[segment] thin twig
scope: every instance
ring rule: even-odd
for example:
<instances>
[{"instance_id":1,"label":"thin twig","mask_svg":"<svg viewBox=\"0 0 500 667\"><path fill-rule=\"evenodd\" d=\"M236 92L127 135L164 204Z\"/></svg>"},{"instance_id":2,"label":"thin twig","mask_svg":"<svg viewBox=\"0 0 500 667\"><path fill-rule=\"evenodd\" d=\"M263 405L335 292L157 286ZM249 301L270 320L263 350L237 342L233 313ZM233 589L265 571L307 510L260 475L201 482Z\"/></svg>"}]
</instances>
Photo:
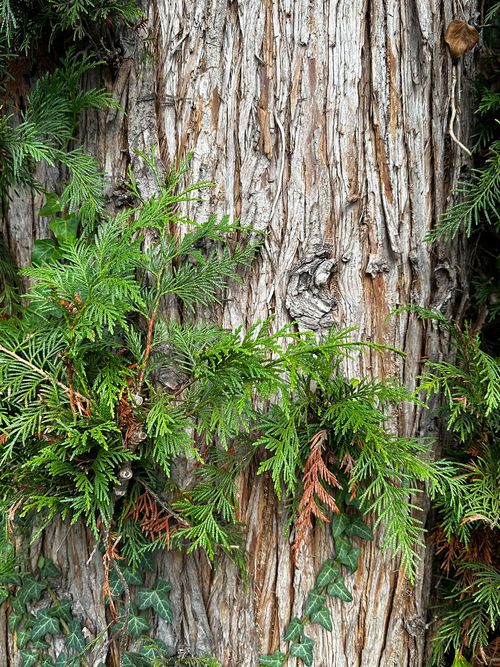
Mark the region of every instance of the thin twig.
<instances>
[{"instance_id":1,"label":"thin twig","mask_svg":"<svg viewBox=\"0 0 500 667\"><path fill-rule=\"evenodd\" d=\"M280 132L281 144L280 165L280 169L278 179L278 186L274 200L272 206L269 221L271 222L274 216L275 210L282 191L285 157L285 152L286 148L285 143L285 135L283 126L280 121L277 113L275 110L274 115L275 121L278 127Z\"/></svg>"},{"instance_id":2,"label":"thin twig","mask_svg":"<svg viewBox=\"0 0 500 667\"><path fill-rule=\"evenodd\" d=\"M146 342L143 358L141 365L136 387L136 392L140 394L146 370L147 365L151 351L152 341L154 329L159 307L159 299L153 309L152 313L148 322L148 326Z\"/></svg>"},{"instance_id":3,"label":"thin twig","mask_svg":"<svg viewBox=\"0 0 500 667\"><path fill-rule=\"evenodd\" d=\"M285 141L285 134L283 126L276 111L274 111L274 116L275 122L279 129L281 142L280 161L280 166L276 193L274 197L268 222L270 229L282 191L286 148ZM274 266L273 252L271 250L269 243L269 236L266 235L263 247L268 257L271 266ZM275 289L273 287L271 294L268 295L268 304Z\"/></svg>"},{"instance_id":4,"label":"thin twig","mask_svg":"<svg viewBox=\"0 0 500 667\"><path fill-rule=\"evenodd\" d=\"M0 345L0 351L15 359L31 369L52 383L54 383L70 397L72 392L71 388L67 386L59 380L55 380L51 375L26 359L18 355L14 352ZM74 391L73 396L82 402L89 404L91 400L78 392Z\"/></svg>"},{"instance_id":5,"label":"thin twig","mask_svg":"<svg viewBox=\"0 0 500 667\"><path fill-rule=\"evenodd\" d=\"M174 518L180 523L184 525L187 525L186 521L178 514L173 510L154 492L152 490L141 478L135 478L156 501L162 508L165 512Z\"/></svg>"},{"instance_id":6,"label":"thin twig","mask_svg":"<svg viewBox=\"0 0 500 667\"><path fill-rule=\"evenodd\" d=\"M457 74L457 63L455 62L452 66L452 87L450 103L451 105L451 113L449 125L449 134L453 141L465 152L472 158L472 152L459 140L455 134L454 129L454 125L457 114L455 92L456 92Z\"/></svg>"},{"instance_id":7,"label":"thin twig","mask_svg":"<svg viewBox=\"0 0 500 667\"><path fill-rule=\"evenodd\" d=\"M74 392L73 373L72 363L68 360L66 364L68 378L69 390L69 395L71 410L73 414L76 414L76 409Z\"/></svg>"},{"instance_id":8,"label":"thin twig","mask_svg":"<svg viewBox=\"0 0 500 667\"><path fill-rule=\"evenodd\" d=\"M114 640L119 636L119 667L122 667L122 663L123 649L125 648L126 636L130 614L130 590L125 578L117 563L114 559L110 559L110 564L121 583L124 589L124 620L122 628L111 638Z\"/></svg>"}]
</instances>

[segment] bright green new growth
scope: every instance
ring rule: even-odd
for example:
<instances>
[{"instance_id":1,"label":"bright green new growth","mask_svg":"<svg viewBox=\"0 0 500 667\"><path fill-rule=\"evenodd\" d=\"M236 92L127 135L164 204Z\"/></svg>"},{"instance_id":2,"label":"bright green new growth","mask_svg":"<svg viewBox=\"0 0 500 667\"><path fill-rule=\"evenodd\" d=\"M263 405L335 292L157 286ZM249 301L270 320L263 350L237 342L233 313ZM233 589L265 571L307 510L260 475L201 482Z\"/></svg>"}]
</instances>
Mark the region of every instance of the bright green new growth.
<instances>
[{"instance_id":1,"label":"bright green new growth","mask_svg":"<svg viewBox=\"0 0 500 667\"><path fill-rule=\"evenodd\" d=\"M103 211L102 178L94 158L80 147L70 148L76 138L77 123L83 109L105 109L114 103L106 91L95 89L84 91L80 89L80 81L83 75L98 64L94 58L86 56L77 57L71 50L54 73L44 75L38 80L28 98L25 111L12 110L12 114L0 115L0 195L5 205L11 188L27 187L43 190L42 185L35 180L34 171L37 163L44 162L50 166L61 164L66 168L68 176L67 183L60 196L60 205L67 213L78 211L81 217L89 222L95 221ZM19 123L15 119L14 112L19 115Z\"/></svg>"}]
</instances>

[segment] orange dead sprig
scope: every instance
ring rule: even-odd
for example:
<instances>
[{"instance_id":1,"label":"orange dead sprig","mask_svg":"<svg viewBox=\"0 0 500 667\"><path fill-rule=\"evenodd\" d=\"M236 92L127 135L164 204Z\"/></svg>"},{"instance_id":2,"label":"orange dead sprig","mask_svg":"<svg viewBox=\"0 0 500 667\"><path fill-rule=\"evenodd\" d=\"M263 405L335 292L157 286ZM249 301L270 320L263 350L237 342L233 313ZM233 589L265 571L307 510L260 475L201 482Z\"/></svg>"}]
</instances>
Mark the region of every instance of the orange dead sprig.
<instances>
[{"instance_id":1,"label":"orange dead sprig","mask_svg":"<svg viewBox=\"0 0 500 667\"><path fill-rule=\"evenodd\" d=\"M295 523L296 536L292 549L294 558L312 526L312 518L314 517L328 524L329 520L317 500L332 511L338 513L339 509L333 496L329 493L324 484L331 487L342 488L334 474L329 470L322 457L324 444L327 439L328 435L326 430L321 430L310 439L311 451L304 468L303 481L304 490L298 508L298 517Z\"/></svg>"},{"instance_id":2,"label":"orange dead sprig","mask_svg":"<svg viewBox=\"0 0 500 667\"><path fill-rule=\"evenodd\" d=\"M479 527L472 531L467 548L462 544L455 534L448 540L441 525L438 525L434 532L433 537L435 545L435 553L442 558L441 568L448 577L452 569L459 577L461 582L464 586L469 585L473 582L474 574L472 570L460 567L463 563L478 562L491 566L494 562L495 540L494 534L489 528Z\"/></svg>"},{"instance_id":3,"label":"orange dead sprig","mask_svg":"<svg viewBox=\"0 0 500 667\"><path fill-rule=\"evenodd\" d=\"M127 518L131 517L135 521L140 524L141 530L147 537L153 541L158 538L162 538L168 550L170 547L170 542L172 531L170 524L171 518L168 513L160 508L155 498L146 490L140 495L135 504L127 514Z\"/></svg>"}]
</instances>

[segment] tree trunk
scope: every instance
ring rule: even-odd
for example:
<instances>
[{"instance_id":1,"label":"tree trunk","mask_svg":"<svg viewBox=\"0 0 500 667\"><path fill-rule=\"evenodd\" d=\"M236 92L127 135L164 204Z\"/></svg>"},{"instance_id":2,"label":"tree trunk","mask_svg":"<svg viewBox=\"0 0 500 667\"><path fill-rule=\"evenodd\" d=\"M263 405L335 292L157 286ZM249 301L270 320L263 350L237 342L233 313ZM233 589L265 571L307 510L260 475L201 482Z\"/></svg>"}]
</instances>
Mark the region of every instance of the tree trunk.
<instances>
[{"instance_id":1,"label":"tree trunk","mask_svg":"<svg viewBox=\"0 0 500 667\"><path fill-rule=\"evenodd\" d=\"M425 355L446 354L446 343L431 324L426 330L409 316L387 317L396 306L410 303L438 307L451 316L462 306L465 293L458 247L430 248L423 238L444 210L466 156L448 136L452 62L442 38L448 21L461 17L459 0L152 0L145 9L148 21L123 36L124 56L116 72L102 68L103 81L127 115L114 108L105 115L87 115L81 137L96 152L109 179L106 190L118 207L127 166L131 166L144 193L155 191L133 149L156 150L167 165L191 150L195 154L189 180L210 179L216 184L205 202L190 204L192 215L200 219L212 212L227 213L266 232L265 246L241 286L233 289L217 316L225 327L243 326L274 313L276 328L292 320L320 333L333 325L357 327L356 337L401 348L407 355L404 365L391 354L369 354L359 362L348 362L348 373L382 375L398 372L409 387L414 386ZM249 585L246 591L235 566L225 559L214 569L203 555L168 554L158 560L158 573L173 583L174 624L159 621L154 633L175 649L215 655L225 667L256 667L259 654L275 651L291 616L298 615L320 565L333 552L328 530L317 526L294 567L283 506L275 500L270 478L252 473L241 481L240 517L247 527ZM310 634L316 641L314 667L418 667L424 665L430 557L423 558L416 586L412 588L390 553L380 553L381 531L374 542L364 545L359 570L348 579L354 602L332 601L333 633L312 625ZM33 560L39 552L51 557L63 573L61 590L73 600L73 610L95 636L107 623L101 594L102 568L98 554L88 564L94 545L82 526L54 525L33 548ZM37 198L15 197L2 228L18 262L27 263L33 238L47 237L44 221L36 218ZM457 134L467 144L472 55L458 62L457 105L460 111ZM394 417L401 434L433 435L433 422L412 406ZM0 665L19 665L11 638L7 641L6 611L0 617ZM325 260L334 260L328 286L316 286L315 273ZM103 643L94 664L105 658L107 647Z\"/></svg>"}]
</instances>

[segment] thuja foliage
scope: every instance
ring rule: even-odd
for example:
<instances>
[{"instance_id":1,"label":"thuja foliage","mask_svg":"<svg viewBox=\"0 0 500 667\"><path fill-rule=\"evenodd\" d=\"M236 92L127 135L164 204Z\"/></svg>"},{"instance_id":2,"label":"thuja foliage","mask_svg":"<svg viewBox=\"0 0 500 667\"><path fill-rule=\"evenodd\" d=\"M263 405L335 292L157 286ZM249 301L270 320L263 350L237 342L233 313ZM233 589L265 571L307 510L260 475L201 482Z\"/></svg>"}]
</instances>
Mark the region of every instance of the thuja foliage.
<instances>
[{"instance_id":1,"label":"thuja foliage","mask_svg":"<svg viewBox=\"0 0 500 667\"><path fill-rule=\"evenodd\" d=\"M63 165L67 171L67 182L60 195L61 207L69 213L78 211L88 220L96 220L103 211L102 178L94 158L79 146L73 147L81 112L86 109L105 109L113 103L106 91L98 89L82 90L80 86L81 77L98 63L93 57L77 56L71 50L54 71L46 74L39 79L27 99L25 109L3 109L0 118L0 194L4 204L8 202L9 190L28 187L43 190L42 185L36 181L35 170L37 163L43 162L50 166Z\"/></svg>"},{"instance_id":2,"label":"thuja foliage","mask_svg":"<svg viewBox=\"0 0 500 667\"><path fill-rule=\"evenodd\" d=\"M3 48L7 51L23 54L29 54L40 45L41 40L47 39L51 44L57 36L60 39L67 35L74 41L85 39L94 44L96 48L102 47L103 40L110 32L114 24L129 24L140 18L140 10L135 0L0 0L0 35L3 39Z\"/></svg>"},{"instance_id":3,"label":"thuja foliage","mask_svg":"<svg viewBox=\"0 0 500 667\"><path fill-rule=\"evenodd\" d=\"M445 602L440 614L441 622L435 639L434 664L441 664L444 656L450 653L467 665L466 658L484 654L496 635L500 621L500 575L498 567L500 560L499 540L500 534L500 360L486 353L482 348L480 337L469 324L463 329L436 312L411 308L421 318L436 320L447 332L457 355L454 362L428 362L421 380L420 390L441 395L445 401L442 410L448 431L453 436L446 446L446 456L459 462L457 472L461 482L460 489L438 495L435 504L440 518L435 534L438 554L446 581L442 594Z\"/></svg>"},{"instance_id":4,"label":"thuja foliage","mask_svg":"<svg viewBox=\"0 0 500 667\"><path fill-rule=\"evenodd\" d=\"M350 339L350 331L333 331L320 343L311 334L294 332L290 327L273 334L267 321L242 332L191 322L189 312L220 300L221 290L237 277L237 267L250 264L257 245L250 239L227 241L232 236L246 234L237 223L212 218L199 225L180 216L177 205L192 196L190 188L177 194L178 172L164 182L157 172L159 196L144 200L133 182L131 188L140 205L102 221L95 233L85 229L79 238L60 212L52 228L57 238L49 253L23 272L33 284L18 315L0 321L1 437L1 490L5 507L17 507L20 517L35 516L45 525L58 515L73 522L82 517L99 539L110 526L123 537L123 554L136 566L146 551L173 544L192 550L201 546L213 560L219 548L236 557L241 543L235 513L237 476L259 446L268 452L258 471L271 473L278 496L298 497L309 490L309 501L299 508L301 517L318 516L329 489L345 486L358 497L361 506L386 524L386 545L400 553L409 572L413 571L421 524L410 513L407 500L419 481L427 481L432 491L449 486L449 465L425 460L426 443L393 435L385 426L391 406L415 398L392 378L381 380L348 380L340 369L346 355L366 346ZM301 474L312 452L311 441L319 433L325 433L321 450L332 473L326 484L312 475L303 483ZM172 469L179 455L199 461L194 483L183 487L174 480ZM162 301L175 296L184 308L183 323L158 317ZM269 411L256 408L256 401L275 401Z\"/></svg>"},{"instance_id":5,"label":"thuja foliage","mask_svg":"<svg viewBox=\"0 0 500 667\"><path fill-rule=\"evenodd\" d=\"M432 492L444 493L455 485L448 463L431 463L426 453L430 443L396 436L386 427L393 407L417 399L394 379L348 379L341 370L344 359L371 345L354 342L351 331L332 331L323 341L289 327L273 333L269 320L244 330L228 331L214 325L195 323L191 316L198 307L218 303L230 282L238 279L238 268L250 264L258 244L252 232L226 219L196 223L179 214L179 204L193 197L193 188L177 190L182 173L174 172L165 180L148 161L157 178L158 195L145 200L132 179L130 186L138 205L113 217L103 218L96 231L84 224L81 233L52 196L53 217L51 228L55 236L24 272L32 285L18 311L0 322L0 422L0 499L10 518L34 521L41 529L57 517L72 522L82 519L89 526L102 549L108 573L106 590L112 600L114 566L120 554L136 569L148 553L159 548L203 549L212 560L221 550L243 563L241 529L237 521L237 478L258 451L261 474L271 474L278 497L286 496L295 508L297 549L315 520L326 521L338 513L346 519L335 519L335 555L330 565L336 576L313 592L322 601L325 593L348 600L350 593L340 574L340 565L354 571L359 553L349 538L370 535L357 509L385 523L385 545L399 553L411 577L422 527L407 502L423 480ZM175 297L182 307L183 319L159 317L162 304ZM194 463L195 475L181 482L174 473L178 459L186 457ZM325 606L306 607L303 620L329 624ZM304 634L289 650L308 664L310 643ZM131 601L125 607L128 620L142 618ZM161 607L161 592L151 588L146 595Z\"/></svg>"},{"instance_id":6,"label":"thuja foliage","mask_svg":"<svg viewBox=\"0 0 500 667\"><path fill-rule=\"evenodd\" d=\"M442 414L448 435L444 445L446 455L458 463L463 492L452 495L445 493L436 499L438 519L435 535L437 553L441 568L439 593L442 603L439 613L440 621L434 641L433 665L452 664L458 667L466 667L471 664L493 664L498 652L498 630L500 623L500 521L500 360L498 356L499 295L498 273L500 169L499 152L499 123L500 97L498 93L500 14L500 3L486 3L484 45L478 62L479 76L478 132L475 150L475 167L470 180L462 185L459 202L447 212L442 224L433 231L431 239L452 238L461 233L473 238L472 285L472 302L468 315L471 321L462 326L448 321L439 313L413 309L422 318L436 320L449 337L455 356L454 363L428 362L422 381L422 389L442 396Z\"/></svg>"}]
</instances>

